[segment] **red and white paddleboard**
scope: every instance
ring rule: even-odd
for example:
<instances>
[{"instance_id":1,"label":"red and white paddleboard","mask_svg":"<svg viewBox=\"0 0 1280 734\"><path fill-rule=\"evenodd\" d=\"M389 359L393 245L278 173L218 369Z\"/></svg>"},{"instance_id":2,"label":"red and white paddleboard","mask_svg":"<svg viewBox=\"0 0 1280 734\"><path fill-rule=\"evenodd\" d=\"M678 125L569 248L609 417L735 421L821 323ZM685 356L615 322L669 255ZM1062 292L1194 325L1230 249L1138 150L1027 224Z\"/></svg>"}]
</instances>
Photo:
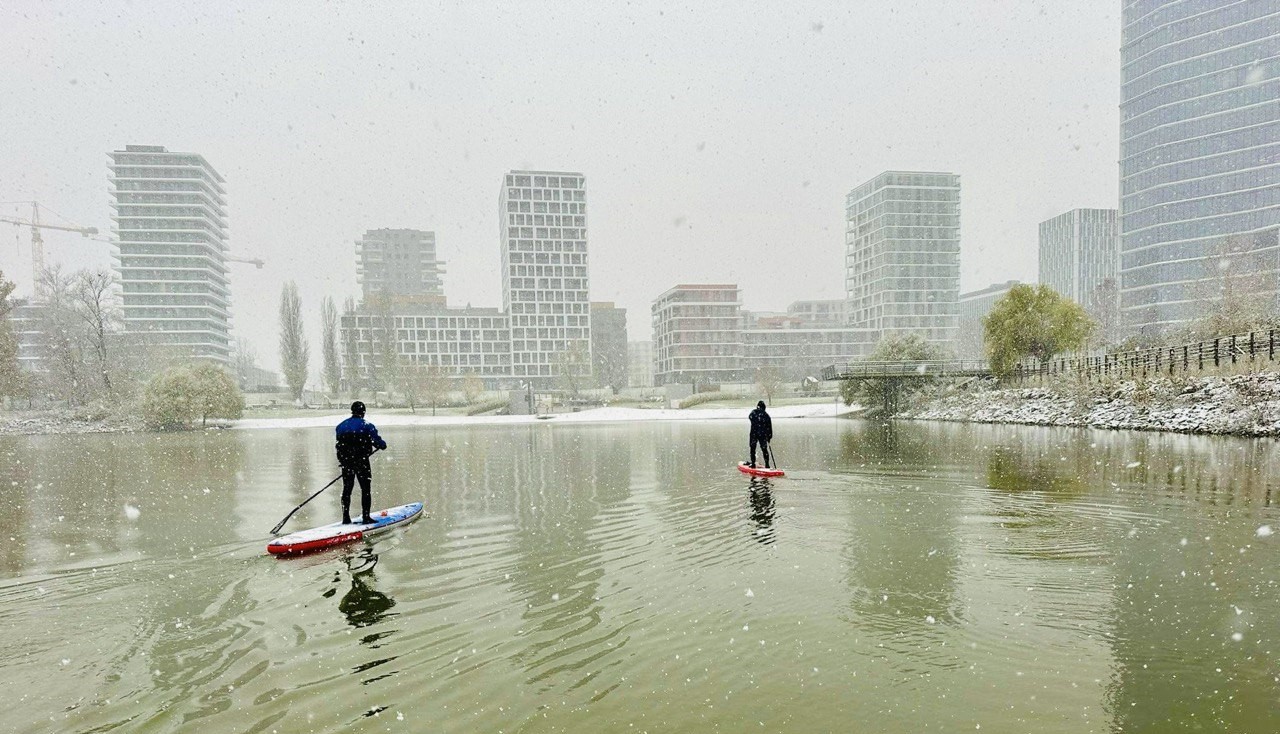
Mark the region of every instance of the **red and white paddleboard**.
<instances>
[{"instance_id":1,"label":"red and white paddleboard","mask_svg":"<svg viewBox=\"0 0 1280 734\"><path fill-rule=\"evenodd\" d=\"M785 476L785 471L775 468L753 467L749 466L747 462L739 462L737 466L739 471L752 476L765 477L780 477Z\"/></svg>"},{"instance_id":2,"label":"red and white paddleboard","mask_svg":"<svg viewBox=\"0 0 1280 734\"><path fill-rule=\"evenodd\" d=\"M293 533L273 539L267 546L268 552L275 555L289 555L306 553L358 540L385 531L402 524L406 524L420 516L423 506L421 502L417 502L370 513L374 523L368 524L353 523L347 524L339 522Z\"/></svg>"}]
</instances>

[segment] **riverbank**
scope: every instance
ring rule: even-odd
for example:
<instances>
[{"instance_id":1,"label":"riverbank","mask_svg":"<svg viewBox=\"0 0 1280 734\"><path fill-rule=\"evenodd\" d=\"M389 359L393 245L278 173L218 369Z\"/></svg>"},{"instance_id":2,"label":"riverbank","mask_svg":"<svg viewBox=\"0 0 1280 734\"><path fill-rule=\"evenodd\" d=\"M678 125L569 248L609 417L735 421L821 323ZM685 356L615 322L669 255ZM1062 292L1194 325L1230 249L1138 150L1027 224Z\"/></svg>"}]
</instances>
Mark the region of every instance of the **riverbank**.
<instances>
[{"instance_id":1,"label":"riverbank","mask_svg":"<svg viewBox=\"0 0 1280 734\"><path fill-rule=\"evenodd\" d=\"M0 413L0 435L43 435L109 433L130 433L146 430L139 416L130 415L117 415L103 412L66 410L42 410L26 412Z\"/></svg>"},{"instance_id":2,"label":"riverbank","mask_svg":"<svg viewBox=\"0 0 1280 734\"><path fill-rule=\"evenodd\" d=\"M704 408L676 409L608 407L583 410L578 412L531 415L490 415L474 416L391 413L371 413L369 417L378 427L405 426L512 425L539 423L562 424L615 423L655 421L702 421L737 420L745 422L749 408ZM233 429L250 429L331 427L350 414L346 412L334 411L311 416L244 419L234 422ZM828 418L844 417L859 413L862 409L832 402L786 405L770 409L770 415L775 419Z\"/></svg>"},{"instance_id":3,"label":"riverbank","mask_svg":"<svg viewBox=\"0 0 1280 734\"><path fill-rule=\"evenodd\" d=\"M381 427L400 426L511 425L539 423L571 424L665 421L745 420L749 408L700 406L696 408L677 409L613 407L590 409L577 412L516 416L485 415L475 416L452 414L433 416L429 412L409 413L399 410L371 413L370 418ZM138 417L50 410L0 414L0 435L43 435L138 432L147 430ZM259 429L331 427L350 415L348 411L339 409L294 410L286 416L211 422L210 428ZM850 416L862 412L860 407L825 402L780 406L770 409L770 415L776 419L829 418Z\"/></svg>"},{"instance_id":4,"label":"riverbank","mask_svg":"<svg viewBox=\"0 0 1280 734\"><path fill-rule=\"evenodd\" d=\"M899 419L1102 428L1258 437L1280 436L1280 374L1271 371L1229 376L1177 376L1087 384L1065 382L1047 387L1001 388L989 382L972 382L966 389L924 396L917 404L894 415Z\"/></svg>"}]
</instances>

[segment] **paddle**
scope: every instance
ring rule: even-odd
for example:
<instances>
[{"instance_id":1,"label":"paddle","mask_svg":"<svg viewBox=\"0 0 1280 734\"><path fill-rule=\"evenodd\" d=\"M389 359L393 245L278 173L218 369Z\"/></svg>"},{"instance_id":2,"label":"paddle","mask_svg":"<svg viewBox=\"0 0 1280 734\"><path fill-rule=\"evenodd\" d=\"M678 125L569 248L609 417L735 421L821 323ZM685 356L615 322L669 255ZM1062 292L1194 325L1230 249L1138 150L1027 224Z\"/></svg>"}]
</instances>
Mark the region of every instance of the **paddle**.
<instances>
[{"instance_id":1,"label":"paddle","mask_svg":"<svg viewBox=\"0 0 1280 734\"><path fill-rule=\"evenodd\" d=\"M270 534L275 535L279 532L287 521L300 509L339 480L342 478L342 474L340 474L292 510L275 526L271 529ZM381 449L375 449L370 455L376 454Z\"/></svg>"}]
</instances>

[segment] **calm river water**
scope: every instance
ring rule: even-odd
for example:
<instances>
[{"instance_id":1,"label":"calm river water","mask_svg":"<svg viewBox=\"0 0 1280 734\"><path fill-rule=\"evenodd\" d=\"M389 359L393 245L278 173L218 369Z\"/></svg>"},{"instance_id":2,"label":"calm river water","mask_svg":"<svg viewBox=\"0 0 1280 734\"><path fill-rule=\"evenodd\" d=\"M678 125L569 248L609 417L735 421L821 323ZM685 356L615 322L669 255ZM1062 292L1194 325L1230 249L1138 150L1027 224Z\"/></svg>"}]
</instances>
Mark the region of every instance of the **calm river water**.
<instances>
[{"instance_id":1,"label":"calm river water","mask_svg":"<svg viewBox=\"0 0 1280 734\"><path fill-rule=\"evenodd\" d=\"M0 731L403 732L823 732L1271 732L1280 730L1280 536L1280 450L1275 442L1084 430L812 420L777 421L777 448L789 479L753 482L732 469L745 452L745 422L386 429L392 452L375 458L375 508L423 499L426 517L372 542L292 560L265 556L266 531L293 506L336 474L329 430L294 429L155 435L0 437L0 631ZM289 530L336 520L337 488L295 515Z\"/></svg>"}]
</instances>

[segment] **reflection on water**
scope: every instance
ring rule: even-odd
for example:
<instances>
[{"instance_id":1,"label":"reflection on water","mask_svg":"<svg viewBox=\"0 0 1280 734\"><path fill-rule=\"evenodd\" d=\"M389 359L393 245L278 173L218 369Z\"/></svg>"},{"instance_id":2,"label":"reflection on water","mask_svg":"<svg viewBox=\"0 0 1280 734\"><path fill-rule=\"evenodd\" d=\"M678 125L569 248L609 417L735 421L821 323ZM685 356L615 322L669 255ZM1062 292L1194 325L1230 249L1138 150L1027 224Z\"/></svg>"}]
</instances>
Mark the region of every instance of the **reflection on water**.
<instances>
[{"instance_id":1,"label":"reflection on water","mask_svg":"<svg viewBox=\"0 0 1280 734\"><path fill-rule=\"evenodd\" d=\"M7 469L0 511L0 626L9 631L0 682L11 705L0 711L0 731L344 731L383 728L465 731L569 731L847 730L852 719L886 731L1271 731L1280 729L1274 650L1280 628L1279 551L1257 528L1280 523L1273 501L1280 451L1274 442L1026 427L781 420L775 425L791 478L743 482L736 469L744 433L736 423L390 429L391 452L377 460L375 506L425 501L422 520L362 544L286 561L263 555L267 528L335 473L329 430L217 431L154 436L0 437L0 461ZM291 529L332 522L338 513L336 494L299 510Z\"/></svg>"},{"instance_id":2,"label":"reflection on water","mask_svg":"<svg viewBox=\"0 0 1280 734\"><path fill-rule=\"evenodd\" d=\"M756 541L766 545L774 542L774 519L776 512L776 505L769 479L752 477L749 481L750 501L751 510L750 517L754 526L753 535Z\"/></svg>"}]
</instances>

